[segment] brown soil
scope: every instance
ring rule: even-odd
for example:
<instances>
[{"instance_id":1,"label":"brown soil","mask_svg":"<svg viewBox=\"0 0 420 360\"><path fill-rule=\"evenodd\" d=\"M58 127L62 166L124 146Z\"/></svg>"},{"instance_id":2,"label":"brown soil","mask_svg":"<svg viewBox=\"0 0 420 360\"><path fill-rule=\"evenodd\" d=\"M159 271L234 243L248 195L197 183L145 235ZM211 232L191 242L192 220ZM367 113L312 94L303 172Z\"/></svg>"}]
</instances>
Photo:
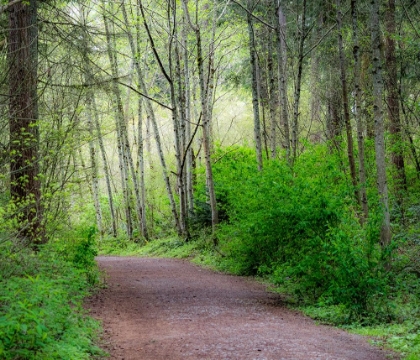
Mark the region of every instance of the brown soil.
<instances>
[{"instance_id":1,"label":"brown soil","mask_svg":"<svg viewBox=\"0 0 420 360\"><path fill-rule=\"evenodd\" d=\"M86 303L92 315L103 322L105 347L111 354L111 359L173 360L182 359L241 359L345 360L388 360L391 355L368 344L366 339L331 327L318 325L308 318L283 306L278 296L266 292L263 285L250 279L216 273L196 266L186 261L167 259L141 258L98 257L99 266L107 273L108 287L95 295Z\"/></svg>"}]
</instances>

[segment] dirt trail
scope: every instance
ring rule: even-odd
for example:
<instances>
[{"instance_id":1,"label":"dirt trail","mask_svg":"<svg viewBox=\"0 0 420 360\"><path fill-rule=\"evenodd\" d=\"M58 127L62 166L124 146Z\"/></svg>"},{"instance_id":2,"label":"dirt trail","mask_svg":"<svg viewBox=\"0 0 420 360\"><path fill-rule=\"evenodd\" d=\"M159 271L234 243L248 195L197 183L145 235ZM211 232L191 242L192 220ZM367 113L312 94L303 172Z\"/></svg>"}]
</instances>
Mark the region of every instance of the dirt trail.
<instances>
[{"instance_id":1,"label":"dirt trail","mask_svg":"<svg viewBox=\"0 0 420 360\"><path fill-rule=\"evenodd\" d=\"M108 273L108 287L90 299L87 305L93 316L103 321L107 349L111 354L111 359L139 360L216 359L224 359L321 360L381 360L390 359L389 354L368 344L366 339L331 327L317 325L311 320L282 306L277 295L266 293L264 286L250 279L215 273L184 261L167 259L98 257L99 266Z\"/></svg>"}]
</instances>

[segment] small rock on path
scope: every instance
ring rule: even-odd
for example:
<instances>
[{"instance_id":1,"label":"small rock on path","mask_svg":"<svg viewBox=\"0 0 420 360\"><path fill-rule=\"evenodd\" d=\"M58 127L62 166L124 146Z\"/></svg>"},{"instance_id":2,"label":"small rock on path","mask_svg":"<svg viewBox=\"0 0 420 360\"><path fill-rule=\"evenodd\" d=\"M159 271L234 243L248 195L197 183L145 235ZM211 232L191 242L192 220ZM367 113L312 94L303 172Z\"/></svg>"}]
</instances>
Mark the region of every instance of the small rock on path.
<instances>
[{"instance_id":1,"label":"small rock on path","mask_svg":"<svg viewBox=\"0 0 420 360\"><path fill-rule=\"evenodd\" d=\"M108 286L88 300L86 306L90 309L92 316L103 322L105 349L111 353L111 359L137 360L219 359L300 360L389 360L391 355L368 344L366 339L332 327L316 325L312 320L282 306L278 296L266 292L264 286L250 279L212 272L182 260L126 257L97 257L98 265L106 272Z\"/></svg>"}]
</instances>

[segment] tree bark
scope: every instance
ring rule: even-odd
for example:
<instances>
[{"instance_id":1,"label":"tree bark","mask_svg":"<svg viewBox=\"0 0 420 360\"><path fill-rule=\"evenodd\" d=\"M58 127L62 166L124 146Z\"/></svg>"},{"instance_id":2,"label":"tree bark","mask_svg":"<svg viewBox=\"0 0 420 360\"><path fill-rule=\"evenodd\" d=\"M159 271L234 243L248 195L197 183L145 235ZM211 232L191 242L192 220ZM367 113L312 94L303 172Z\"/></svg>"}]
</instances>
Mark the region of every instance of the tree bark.
<instances>
[{"instance_id":1,"label":"tree bark","mask_svg":"<svg viewBox=\"0 0 420 360\"><path fill-rule=\"evenodd\" d=\"M188 238L187 219L187 204L185 182L185 174L183 170L182 161L185 150L185 112L183 96L181 72L181 64L180 53L178 43L178 28L176 12L177 8L176 1L171 0L168 10L168 27L170 31L169 47L168 51L170 86L173 124L175 140L175 155L177 163L177 179L179 203L179 219L180 227L179 235ZM174 52L175 58L175 66L172 56ZM178 86L178 92L175 91Z\"/></svg>"},{"instance_id":2,"label":"tree bark","mask_svg":"<svg viewBox=\"0 0 420 360\"><path fill-rule=\"evenodd\" d=\"M42 222L41 187L39 168L38 96L37 91L37 81L38 55L37 0L31 0L27 3L15 3L9 7L9 30L8 53L9 75L9 122L10 144L10 189L11 199L16 208L16 218L18 222L18 237L30 243L36 251L38 246L46 241L44 234Z\"/></svg>"},{"instance_id":3,"label":"tree bark","mask_svg":"<svg viewBox=\"0 0 420 360\"><path fill-rule=\"evenodd\" d=\"M191 101L190 78L189 60L188 52L187 23L186 15L183 13L183 26L181 34L181 45L183 49L184 65L184 70L185 96L185 137L188 142L192 141L191 136L192 136L191 127ZM189 146L186 150L186 164L185 168L186 176L186 184L187 194L188 210L191 214L194 210L194 204L193 181L193 147Z\"/></svg>"},{"instance_id":4,"label":"tree bark","mask_svg":"<svg viewBox=\"0 0 420 360\"><path fill-rule=\"evenodd\" d=\"M344 51L343 47L342 24L341 2L338 0L336 1L337 11L337 23L338 43L340 70L342 93L343 104L344 114L344 119L346 131L347 143L347 154L349 162L350 173L352 182L354 188L354 192L356 200L361 207L361 202L359 193L358 188L358 181L356 172L356 168L354 156L354 149L353 142L352 129L350 119L350 109L348 97L347 82L346 68Z\"/></svg>"},{"instance_id":5,"label":"tree bark","mask_svg":"<svg viewBox=\"0 0 420 360\"><path fill-rule=\"evenodd\" d=\"M206 181L209 197L212 221L212 230L214 235L219 220L216 197L214 185L213 174L211 160L211 136L209 110L208 99L208 83L206 84L204 68L204 62L202 46L201 31L198 24L193 24L189 16L187 0L182 0L183 8L189 24L195 33L196 37L197 64L199 79L202 127L202 140L205 159L206 177ZM214 245L218 244L216 238L214 238Z\"/></svg>"},{"instance_id":6,"label":"tree bark","mask_svg":"<svg viewBox=\"0 0 420 360\"><path fill-rule=\"evenodd\" d=\"M91 168L90 170L91 174L92 191L95 209L97 226L100 237L102 240L103 232L103 223L102 212L99 195L99 185L97 164L96 155L96 151L94 141L94 129L92 117L92 109L91 100L88 95L86 106L87 104L87 119L89 135L89 142L90 164Z\"/></svg>"},{"instance_id":7,"label":"tree bark","mask_svg":"<svg viewBox=\"0 0 420 360\"><path fill-rule=\"evenodd\" d=\"M147 240L148 236L147 232L145 216L145 202L144 175L143 152L142 127L142 118L141 120L142 112L142 99L139 97L138 104L138 116L139 132L138 136L139 146L138 152L139 156L138 162L141 176L139 180L138 175L134 169L134 163L131 154L130 146L129 146L127 134L125 135L126 141L127 151L129 155L129 161L133 179L134 188L136 199L137 216L138 218L140 231L143 239ZM132 33L130 29L127 13L124 1L122 1L121 7L126 28L127 36L128 37L133 59L132 60L138 76L139 78L141 75L139 60L140 55L136 50ZM138 87L141 88L140 79L138 82Z\"/></svg>"},{"instance_id":8,"label":"tree bark","mask_svg":"<svg viewBox=\"0 0 420 360\"><path fill-rule=\"evenodd\" d=\"M162 144L160 137L159 128L157 124L155 113L151 104L150 101L146 101L146 111L149 118L152 124L153 130L155 134L156 145L158 150L160 162L162 166L163 178L165 182L166 189L171 207L172 213L177 231L181 234L181 227L174 197L169 177L168 167L166 165L165 157L163 153L163 149ZM150 42L152 43L152 48L155 54L156 59L160 64L160 58L156 52L155 46L147 24L143 8L142 0L137 0L137 4L138 4L143 21L144 26L148 34ZM147 97L147 89L142 72L140 66L136 67L141 87L144 93ZM162 65L160 65L162 72L167 80L171 81Z\"/></svg>"},{"instance_id":9,"label":"tree bark","mask_svg":"<svg viewBox=\"0 0 420 360\"><path fill-rule=\"evenodd\" d=\"M138 152L138 170L140 174L140 178L141 204L142 209L141 230L142 235L144 239L149 240L149 234L147 226L146 209L146 194L145 175L144 152L143 125L143 100L140 96L138 99ZM137 47L136 60L136 66L138 79L137 80L137 87L139 91L142 91L142 75L140 70L140 60L141 56L140 49L141 38L140 11L139 7L137 5L136 36Z\"/></svg>"},{"instance_id":10,"label":"tree bark","mask_svg":"<svg viewBox=\"0 0 420 360\"><path fill-rule=\"evenodd\" d=\"M360 196L364 219L368 218L369 211L368 206L368 202L366 190L366 179L365 156L365 152L362 120L361 115L361 92L360 75L361 71L360 50L358 36L358 31L357 0L351 0L351 5L353 46L354 68L354 109L357 131L358 155L360 189Z\"/></svg>"},{"instance_id":11,"label":"tree bark","mask_svg":"<svg viewBox=\"0 0 420 360\"><path fill-rule=\"evenodd\" d=\"M286 34L285 29L285 18L280 5L280 0L279 0L278 9L278 28L276 32L277 34L277 45L278 67L279 78L278 82L281 111L281 120L282 126L284 130L284 139L283 146L286 151L286 158L289 163L291 162L290 149L290 138L289 119L287 89L287 64L286 45L285 38Z\"/></svg>"},{"instance_id":12,"label":"tree bark","mask_svg":"<svg viewBox=\"0 0 420 360\"><path fill-rule=\"evenodd\" d=\"M402 129L400 117L399 100L398 82L397 61L395 52L396 48L394 37L396 33L395 6L395 0L388 0L388 5L385 14L385 26L386 30L385 45L385 59L387 72L386 77L388 116L390 121L391 145L391 159L397 175L396 186L397 201L402 205L403 193L407 186L403 153L402 148Z\"/></svg>"},{"instance_id":13,"label":"tree bark","mask_svg":"<svg viewBox=\"0 0 420 360\"><path fill-rule=\"evenodd\" d=\"M89 149L91 166L90 170L91 174L92 194L94 202L96 217L97 228L101 239L102 239L104 231L103 230L103 220L101 204L100 205L99 189L98 170L97 163L96 150L94 142L95 135L94 134L93 108L94 96L92 89L87 87L86 98L86 112L89 137ZM88 55L88 45L85 31L83 34L83 47L82 51L85 83L92 83L92 78ZM86 27L85 17L82 8L81 10L83 26Z\"/></svg>"},{"instance_id":14,"label":"tree bark","mask_svg":"<svg viewBox=\"0 0 420 360\"><path fill-rule=\"evenodd\" d=\"M301 19L300 34L298 56L298 68L297 75L295 81L294 101L293 108L292 135L292 162L294 162L297 156L298 139L299 131L299 113L301 90L301 85L303 69L304 49L304 44L306 36L306 9L307 1L303 0L303 6Z\"/></svg>"},{"instance_id":15,"label":"tree bark","mask_svg":"<svg viewBox=\"0 0 420 360\"><path fill-rule=\"evenodd\" d=\"M119 164L121 179L121 183L125 206L126 218L127 234L130 239L133 239L133 232L132 215L130 190L129 181L129 168L126 141L126 131L123 107L121 97L120 89L116 80L119 76L118 71L116 55L114 47L114 43L111 37L108 20L104 13L103 19L105 27L107 46L107 50L110 63L113 80L112 83L113 100L117 134L117 141L119 160ZM105 4L103 1L103 5L105 8Z\"/></svg>"},{"instance_id":16,"label":"tree bark","mask_svg":"<svg viewBox=\"0 0 420 360\"><path fill-rule=\"evenodd\" d=\"M391 239L390 214L389 207L388 190L386 174L385 147L383 112L383 85L382 68L381 47L380 24L379 16L380 0L371 0L371 35L372 57L373 90L374 112L375 144L375 151L377 174L377 183L378 191L383 212L383 221L381 229L380 240L382 247L386 247L390 243Z\"/></svg>"},{"instance_id":17,"label":"tree bark","mask_svg":"<svg viewBox=\"0 0 420 360\"><path fill-rule=\"evenodd\" d=\"M254 119L254 138L256 150L256 156L257 160L258 170L261 171L263 167L262 152L262 148L260 118L259 108L258 91L257 63L256 55L255 42L254 30L253 25L253 19L251 15L249 10L247 13L247 18L249 41L249 47L251 68L252 84L251 82L252 92L253 113Z\"/></svg>"},{"instance_id":18,"label":"tree bark","mask_svg":"<svg viewBox=\"0 0 420 360\"><path fill-rule=\"evenodd\" d=\"M276 100L277 96L275 86L274 64L273 57L273 42L271 38L271 29L267 40L268 44L267 64L269 81L269 101L270 123L270 155L273 160L277 157L277 138L276 131L277 127L276 110Z\"/></svg>"},{"instance_id":19,"label":"tree bark","mask_svg":"<svg viewBox=\"0 0 420 360\"><path fill-rule=\"evenodd\" d=\"M212 219L212 228L214 233L219 221L216 197L214 185L213 174L211 162L210 125L210 119L208 115L208 108L204 75L204 66L203 61L200 28L196 31L197 45L197 57L199 76L201 104L203 125L203 146L205 158L206 174L206 180L209 196Z\"/></svg>"}]
</instances>

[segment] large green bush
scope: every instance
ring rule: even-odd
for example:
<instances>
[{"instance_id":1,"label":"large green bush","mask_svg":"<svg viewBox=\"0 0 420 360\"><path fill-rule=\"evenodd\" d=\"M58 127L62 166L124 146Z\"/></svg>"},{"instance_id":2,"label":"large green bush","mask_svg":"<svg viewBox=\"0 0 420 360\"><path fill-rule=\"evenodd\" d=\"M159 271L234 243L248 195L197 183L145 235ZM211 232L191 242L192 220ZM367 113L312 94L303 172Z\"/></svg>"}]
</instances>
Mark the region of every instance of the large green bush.
<instances>
[{"instance_id":1,"label":"large green bush","mask_svg":"<svg viewBox=\"0 0 420 360\"><path fill-rule=\"evenodd\" d=\"M383 304L388 290L388 273L385 269L384 253L377 243L380 216L375 216L375 206L371 207L372 215L368 224L362 227L357 216L353 189L343 169L342 160L327 152L328 148L319 146L306 150L292 169L283 161L271 161L266 163L263 172L256 171L254 155L250 150L238 147L218 150L215 157L214 174L217 194L224 194L224 206L229 220L221 224L218 234L223 252L228 255L225 264L230 270L240 274L256 274L270 276L273 281L300 301L308 303L341 304L345 307L348 319L369 314L388 316Z\"/></svg>"}]
</instances>

